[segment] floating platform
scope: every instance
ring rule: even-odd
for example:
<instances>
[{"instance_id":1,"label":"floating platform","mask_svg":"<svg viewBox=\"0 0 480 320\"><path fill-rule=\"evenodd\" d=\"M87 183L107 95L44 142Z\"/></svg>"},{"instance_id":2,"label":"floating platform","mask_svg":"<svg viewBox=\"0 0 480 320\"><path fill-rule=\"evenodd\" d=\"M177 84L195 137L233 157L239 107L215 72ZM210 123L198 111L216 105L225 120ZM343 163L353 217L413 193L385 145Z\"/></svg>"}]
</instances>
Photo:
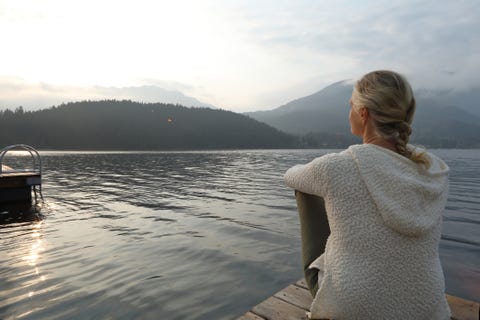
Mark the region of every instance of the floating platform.
<instances>
[{"instance_id":1,"label":"floating platform","mask_svg":"<svg viewBox=\"0 0 480 320\"><path fill-rule=\"evenodd\" d=\"M306 312L308 311L313 299L304 279L302 279L278 292L257 305L236 320L307 320ZM456 320L479 320L479 303L448 295L446 297L451 309L452 315L451 319Z\"/></svg>"},{"instance_id":2,"label":"floating platform","mask_svg":"<svg viewBox=\"0 0 480 320\"><path fill-rule=\"evenodd\" d=\"M32 190L37 186L41 185L41 175L33 173L18 173L16 174L13 173L9 174L4 174L0 176L0 204L16 202L32 202Z\"/></svg>"},{"instance_id":3,"label":"floating platform","mask_svg":"<svg viewBox=\"0 0 480 320\"><path fill-rule=\"evenodd\" d=\"M37 200L37 192L41 195L41 162L39 154L35 149L27 145L12 145L0 150L0 204L23 203L32 203L32 192L34 195ZM6 154L11 151L27 152L31 157L32 162L30 168L12 168L3 164Z\"/></svg>"}]
</instances>

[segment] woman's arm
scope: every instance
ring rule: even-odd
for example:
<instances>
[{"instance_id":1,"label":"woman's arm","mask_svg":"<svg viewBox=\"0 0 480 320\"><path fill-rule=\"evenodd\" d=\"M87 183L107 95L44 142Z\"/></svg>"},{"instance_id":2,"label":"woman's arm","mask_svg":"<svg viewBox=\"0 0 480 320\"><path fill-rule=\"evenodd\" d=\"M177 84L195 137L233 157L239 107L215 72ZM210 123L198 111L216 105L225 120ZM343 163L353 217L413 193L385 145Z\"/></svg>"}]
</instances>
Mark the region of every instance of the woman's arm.
<instances>
[{"instance_id":1,"label":"woman's arm","mask_svg":"<svg viewBox=\"0 0 480 320\"><path fill-rule=\"evenodd\" d=\"M304 165L297 165L287 170L284 176L285 181L288 186L296 190L298 190L304 193L325 197L327 191L328 179L327 180L328 165L335 154L329 154L315 159L309 163Z\"/></svg>"}]
</instances>

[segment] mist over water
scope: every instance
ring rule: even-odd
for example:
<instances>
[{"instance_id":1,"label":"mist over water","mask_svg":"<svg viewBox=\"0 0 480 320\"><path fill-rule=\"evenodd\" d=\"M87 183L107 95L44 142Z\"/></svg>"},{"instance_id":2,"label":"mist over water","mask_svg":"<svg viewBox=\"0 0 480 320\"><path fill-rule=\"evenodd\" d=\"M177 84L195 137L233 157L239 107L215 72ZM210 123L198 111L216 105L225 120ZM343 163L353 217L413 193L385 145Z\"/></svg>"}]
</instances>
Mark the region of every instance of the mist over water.
<instances>
[{"instance_id":1,"label":"mist over water","mask_svg":"<svg viewBox=\"0 0 480 320\"><path fill-rule=\"evenodd\" d=\"M0 225L0 318L45 319L85 318L150 319L233 319L275 292L302 277L299 227L293 191L284 185L283 173L294 164L307 162L332 150L257 150L241 151L126 153L78 152L42 152L44 202L41 210L42 220ZM473 285L480 280L478 269L480 242L478 227L480 223L480 150L435 150L450 166L450 197L445 211L441 253L448 293L477 301L480 297L479 289Z\"/></svg>"}]
</instances>

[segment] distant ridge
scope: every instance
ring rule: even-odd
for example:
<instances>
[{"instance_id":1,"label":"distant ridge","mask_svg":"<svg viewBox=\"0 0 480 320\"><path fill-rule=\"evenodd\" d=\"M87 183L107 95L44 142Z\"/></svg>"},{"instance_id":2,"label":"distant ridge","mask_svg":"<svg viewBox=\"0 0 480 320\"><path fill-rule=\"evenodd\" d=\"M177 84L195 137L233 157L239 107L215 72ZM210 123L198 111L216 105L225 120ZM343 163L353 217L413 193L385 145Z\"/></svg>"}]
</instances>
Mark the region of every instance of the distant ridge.
<instances>
[{"instance_id":1,"label":"distant ridge","mask_svg":"<svg viewBox=\"0 0 480 320\"><path fill-rule=\"evenodd\" d=\"M267 111L249 112L245 114L285 132L302 136L305 144L310 146L327 147L341 147L360 142L358 138L351 136L348 117L350 107L348 103L354 84L350 81L339 81L311 95L294 100L277 108ZM447 148L480 148L480 89L472 89L463 91L420 90L415 93L417 102L417 109L413 125L413 134L410 141L430 147Z\"/></svg>"},{"instance_id":2,"label":"distant ridge","mask_svg":"<svg viewBox=\"0 0 480 320\"><path fill-rule=\"evenodd\" d=\"M0 110L8 108L13 109L21 106L26 110L37 110L46 108L64 103L89 100L130 100L138 102L153 103L179 104L188 107L199 107L216 108L215 106L201 101L193 97L188 96L177 90L168 90L155 85L132 86L126 87L82 86L66 86L54 85L43 83L28 83L20 79L4 79L0 78Z\"/></svg>"},{"instance_id":3,"label":"distant ridge","mask_svg":"<svg viewBox=\"0 0 480 320\"><path fill-rule=\"evenodd\" d=\"M143 85L145 86L127 87L103 87L97 86L95 87L101 95L110 99L121 100L130 100L139 102L156 103L177 104L188 107L203 107L215 109L217 108L210 104L202 102L195 98L186 95L179 91L167 90L157 86L149 85Z\"/></svg>"}]
</instances>

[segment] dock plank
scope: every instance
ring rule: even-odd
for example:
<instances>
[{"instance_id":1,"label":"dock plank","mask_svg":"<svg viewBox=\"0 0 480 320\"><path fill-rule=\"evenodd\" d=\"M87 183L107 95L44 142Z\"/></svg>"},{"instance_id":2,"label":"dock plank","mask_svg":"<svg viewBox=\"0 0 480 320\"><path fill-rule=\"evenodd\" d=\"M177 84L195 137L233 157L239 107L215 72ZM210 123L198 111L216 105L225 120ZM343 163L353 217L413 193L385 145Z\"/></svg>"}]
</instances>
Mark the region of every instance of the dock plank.
<instances>
[{"instance_id":1,"label":"dock plank","mask_svg":"<svg viewBox=\"0 0 480 320\"><path fill-rule=\"evenodd\" d=\"M304 278L303 278L299 280L295 283L295 284L300 287L304 288L308 290L309 289Z\"/></svg>"},{"instance_id":2,"label":"dock plank","mask_svg":"<svg viewBox=\"0 0 480 320\"><path fill-rule=\"evenodd\" d=\"M446 297L451 309L452 315L451 319L456 320L479 320L480 308L479 303L463 299L453 296L447 295Z\"/></svg>"},{"instance_id":3,"label":"dock plank","mask_svg":"<svg viewBox=\"0 0 480 320\"><path fill-rule=\"evenodd\" d=\"M276 297L272 296L250 310L255 314L266 319L285 320L301 320L308 319L306 315L306 310L302 309Z\"/></svg>"},{"instance_id":4,"label":"dock plank","mask_svg":"<svg viewBox=\"0 0 480 320\"><path fill-rule=\"evenodd\" d=\"M237 319L238 320L265 320L265 319L257 315L256 315L249 311Z\"/></svg>"},{"instance_id":5,"label":"dock plank","mask_svg":"<svg viewBox=\"0 0 480 320\"><path fill-rule=\"evenodd\" d=\"M301 308L308 311L313 300L312 296L309 290L295 285L291 285L276 293L274 296L291 304Z\"/></svg>"}]
</instances>

